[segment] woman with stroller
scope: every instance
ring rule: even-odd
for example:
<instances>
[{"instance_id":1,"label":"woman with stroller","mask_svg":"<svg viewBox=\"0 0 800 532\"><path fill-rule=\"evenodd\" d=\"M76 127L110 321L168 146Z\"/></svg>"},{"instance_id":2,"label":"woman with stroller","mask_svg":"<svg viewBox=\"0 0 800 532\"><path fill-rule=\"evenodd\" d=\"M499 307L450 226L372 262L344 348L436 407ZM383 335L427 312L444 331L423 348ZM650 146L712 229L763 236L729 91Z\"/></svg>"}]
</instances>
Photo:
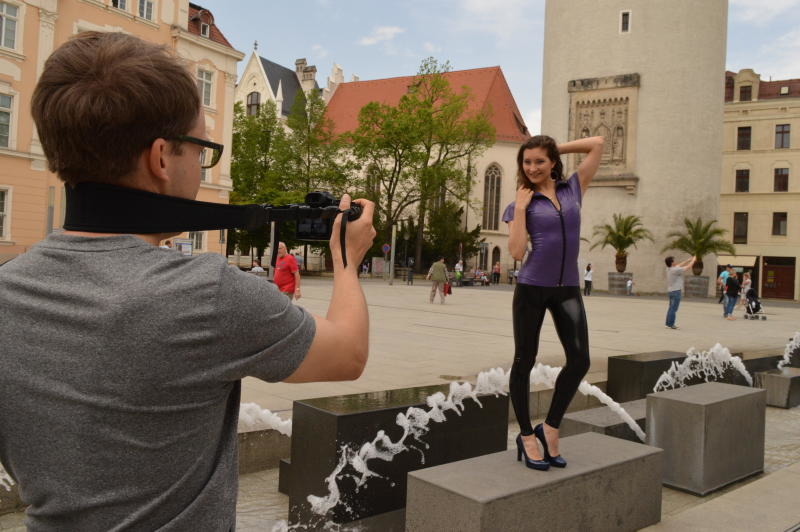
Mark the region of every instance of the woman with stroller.
<instances>
[{"instance_id":1,"label":"woman with stroller","mask_svg":"<svg viewBox=\"0 0 800 532\"><path fill-rule=\"evenodd\" d=\"M515 201L506 208L502 219L509 224L509 251L515 260L522 260L530 241L533 246L519 273L512 309L515 350L510 376L510 396L521 431L516 440L519 461L524 454L526 467L546 471L550 466L565 467L567 463L559 451L559 427L563 416L590 364L587 322L581 294L578 260L580 240L580 211L583 197L598 169L603 149L603 137L585 138L559 145L550 136L533 136L521 146L517 155L517 192ZM557 378L549 411L545 422L533 428L530 421L529 402L530 375L537 355L540 330L547 310L551 315L566 355L566 363ZM586 154L575 173L565 180L560 155L569 153Z\"/></svg>"},{"instance_id":2,"label":"woman with stroller","mask_svg":"<svg viewBox=\"0 0 800 532\"><path fill-rule=\"evenodd\" d=\"M740 295L739 304L741 306L746 306L747 302L747 294L752 285L751 276L749 272L745 272L742 279Z\"/></svg>"}]
</instances>

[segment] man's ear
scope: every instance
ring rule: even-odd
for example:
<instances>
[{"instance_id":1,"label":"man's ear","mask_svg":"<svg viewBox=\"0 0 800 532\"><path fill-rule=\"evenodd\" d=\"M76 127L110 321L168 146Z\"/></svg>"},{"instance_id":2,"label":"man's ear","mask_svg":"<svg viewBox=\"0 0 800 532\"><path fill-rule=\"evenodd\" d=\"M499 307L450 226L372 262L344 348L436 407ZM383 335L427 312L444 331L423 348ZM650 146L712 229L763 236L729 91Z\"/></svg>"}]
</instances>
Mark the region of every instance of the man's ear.
<instances>
[{"instance_id":1,"label":"man's ear","mask_svg":"<svg viewBox=\"0 0 800 532\"><path fill-rule=\"evenodd\" d=\"M166 140L158 137L150 146L148 151L146 160L149 173L156 181L158 188L162 187L168 182L170 178L167 172L167 158L171 149Z\"/></svg>"}]
</instances>

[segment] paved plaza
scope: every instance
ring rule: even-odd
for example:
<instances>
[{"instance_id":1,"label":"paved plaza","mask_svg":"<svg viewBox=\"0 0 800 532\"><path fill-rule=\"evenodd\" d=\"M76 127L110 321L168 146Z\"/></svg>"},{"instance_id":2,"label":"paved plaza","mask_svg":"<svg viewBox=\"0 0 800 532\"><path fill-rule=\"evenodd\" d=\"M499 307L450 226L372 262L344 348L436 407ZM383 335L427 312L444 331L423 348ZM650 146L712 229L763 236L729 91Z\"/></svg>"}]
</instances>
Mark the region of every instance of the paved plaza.
<instances>
[{"instance_id":1,"label":"paved plaza","mask_svg":"<svg viewBox=\"0 0 800 532\"><path fill-rule=\"evenodd\" d=\"M370 357L364 374L356 382L300 384L272 384L248 378L243 383L243 402L254 402L285 417L291 416L292 400L435 384L457 379L471 379L481 371L499 366L510 368L514 350L511 313L513 287L506 285L455 288L444 305L428 302L430 283L417 280L412 287L401 281L391 286L384 281L368 279L363 282L370 313ZM684 299L677 314L678 330L666 329L664 324L667 307L667 297L613 296L598 292L584 299L590 331L591 373L606 374L608 356L663 350L685 351L691 347L706 350L718 342L733 352L774 349L779 353L800 326L800 304L763 302L769 319L765 321L742 320L743 310L736 311L737 321L727 321L722 318L722 306L711 299ZM324 316L332 290L332 279L304 278L303 297L298 303L313 313ZM549 314L542 329L538 362L561 367L565 359Z\"/></svg>"},{"instance_id":2,"label":"paved plaza","mask_svg":"<svg viewBox=\"0 0 800 532\"><path fill-rule=\"evenodd\" d=\"M512 287L508 285L456 288L444 305L428 303L429 283L423 281L409 287L403 282L391 286L380 280L366 279L363 284L370 311L370 359L364 375L356 382L293 385L281 383L273 384L247 378L243 384L243 402L254 402L287 418L291 416L292 401L297 399L425 385L446 382L457 378L470 380L482 370L499 366L509 368L513 353L511 314ZM678 315L679 330L666 329L664 324L667 302L665 297L627 297L596 293L585 299L589 325L592 361L591 376L604 381L609 356L661 350L684 351L691 347L706 349L718 342L734 351L757 351L769 349L779 353L800 325L800 304L764 302L768 321L725 321L721 315L722 308L712 300L683 300ZM287 517L289 498L277 492L278 472L277 468L241 476L237 512L237 530L269 531L274 523ZM800 408L787 410L768 407L766 419L765 475L800 461ZM662 492L662 519L685 511L764 476L757 475L701 498L665 487ZM332 279L306 277L303 281L303 297L299 303L313 313L324 314L331 294ZM564 355L548 316L542 330L539 361L551 365L563 365ZM22 512L0 517L0 531L24 532ZM512 422L509 426L509 449L519 428Z\"/></svg>"}]
</instances>

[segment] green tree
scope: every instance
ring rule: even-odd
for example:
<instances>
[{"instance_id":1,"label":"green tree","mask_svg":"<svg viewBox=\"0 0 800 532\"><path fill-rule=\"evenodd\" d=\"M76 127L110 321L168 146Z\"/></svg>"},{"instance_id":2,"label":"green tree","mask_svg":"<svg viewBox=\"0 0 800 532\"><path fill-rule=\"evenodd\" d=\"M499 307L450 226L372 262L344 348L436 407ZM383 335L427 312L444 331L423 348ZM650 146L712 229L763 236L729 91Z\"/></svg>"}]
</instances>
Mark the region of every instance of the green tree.
<instances>
[{"instance_id":1,"label":"green tree","mask_svg":"<svg viewBox=\"0 0 800 532\"><path fill-rule=\"evenodd\" d=\"M344 141L334 135L334 123L325 116L325 103L317 90L306 94L298 90L286 121L286 134L276 143L276 157L281 180L285 188L285 203L303 203L306 194L313 191L323 191L330 192L338 197L345 191L349 175L353 173L355 168L351 158L347 156ZM291 247L299 243L292 235L288 227L282 238ZM326 244L312 246L321 251L327 252L328 248ZM308 247L304 246L305 264L307 264Z\"/></svg>"},{"instance_id":2,"label":"green tree","mask_svg":"<svg viewBox=\"0 0 800 532\"><path fill-rule=\"evenodd\" d=\"M616 251L616 268L619 273L625 272L627 265L628 250L632 245L635 249L637 242L644 240L654 241L651 232L644 228L640 217L635 215L624 215L616 213L613 216L613 224L599 224L594 227L593 237L600 237L589 249L593 249L599 246L603 249L607 246L611 246Z\"/></svg>"},{"instance_id":3,"label":"green tree","mask_svg":"<svg viewBox=\"0 0 800 532\"><path fill-rule=\"evenodd\" d=\"M231 177L234 186L230 196L230 204L267 203L276 203L280 201L283 193L280 181L277 147L283 141L285 134L274 102L268 102L260 106L257 115L247 116L241 103L237 103L234 108L234 114L231 165ZM237 244L244 255L249 253L251 247L255 248L257 258L261 258L266 247L269 243L269 231L267 227L255 231L233 230L228 231L228 253L232 254Z\"/></svg>"},{"instance_id":4,"label":"green tree","mask_svg":"<svg viewBox=\"0 0 800 532\"><path fill-rule=\"evenodd\" d=\"M671 232L666 237L674 239L662 248L662 253L673 248L682 251L698 258L693 267L693 272L696 276L701 274L704 266L702 261L703 257L709 254L718 254L723 251L735 256L735 247L731 242L722 238L727 230L714 226L716 219L705 223L700 216L693 220L684 217L684 229Z\"/></svg>"},{"instance_id":5,"label":"green tree","mask_svg":"<svg viewBox=\"0 0 800 532\"><path fill-rule=\"evenodd\" d=\"M355 158L365 170L361 186L366 196L376 202L376 228L384 241L389 241L392 226L412 208L417 209L415 248L416 266L420 268L425 230L430 213L443 207L448 199L467 200L472 181L471 173L467 171L468 162L494 143L494 129L489 119L491 110L487 108L472 110L473 97L465 86L458 92L452 89L443 74L450 70L450 65L430 58L424 61L417 76L409 89L394 106L373 102L362 108L359 114L359 126L350 138Z\"/></svg>"},{"instance_id":6,"label":"green tree","mask_svg":"<svg viewBox=\"0 0 800 532\"><path fill-rule=\"evenodd\" d=\"M481 226L477 225L471 230L465 230L459 222L463 217L464 211L463 204L453 201L446 201L444 204L430 213L428 224L423 242L423 263L428 264L440 256L444 256L451 268L459 258L459 251L466 257L473 256L478 252L480 243L484 240L480 236Z\"/></svg>"}]
</instances>

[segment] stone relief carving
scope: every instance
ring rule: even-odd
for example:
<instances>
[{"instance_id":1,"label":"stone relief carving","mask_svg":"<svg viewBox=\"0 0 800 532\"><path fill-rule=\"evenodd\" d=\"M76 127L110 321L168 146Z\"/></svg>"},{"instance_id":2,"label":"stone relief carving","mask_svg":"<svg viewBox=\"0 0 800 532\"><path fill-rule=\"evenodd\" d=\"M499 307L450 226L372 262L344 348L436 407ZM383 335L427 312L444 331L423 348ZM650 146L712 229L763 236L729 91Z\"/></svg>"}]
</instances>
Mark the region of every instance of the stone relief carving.
<instances>
[{"instance_id":1,"label":"stone relief carving","mask_svg":"<svg viewBox=\"0 0 800 532\"><path fill-rule=\"evenodd\" d=\"M587 99L576 100L574 104L575 112L575 123L571 130L579 133L575 138L582 138L590 136L603 136L606 140L601 161L602 166L623 166L627 165L626 154L629 108L629 97L619 98Z\"/></svg>"}]
</instances>

